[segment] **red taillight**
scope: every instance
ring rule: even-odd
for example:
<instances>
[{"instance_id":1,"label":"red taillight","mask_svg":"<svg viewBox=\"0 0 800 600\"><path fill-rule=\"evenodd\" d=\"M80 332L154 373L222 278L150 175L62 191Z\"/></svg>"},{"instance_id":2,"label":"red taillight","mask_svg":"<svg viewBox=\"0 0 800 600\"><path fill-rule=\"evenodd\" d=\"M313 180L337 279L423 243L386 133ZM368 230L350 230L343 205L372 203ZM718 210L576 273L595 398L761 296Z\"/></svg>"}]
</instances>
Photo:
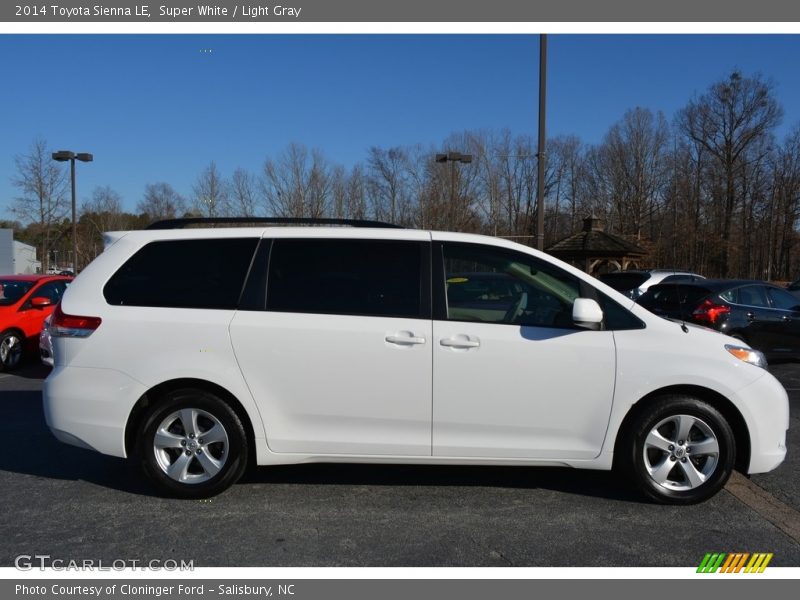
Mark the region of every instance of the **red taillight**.
<instances>
[{"instance_id":1,"label":"red taillight","mask_svg":"<svg viewBox=\"0 0 800 600\"><path fill-rule=\"evenodd\" d=\"M731 312L731 308L727 305L715 303L708 299L706 299L693 311L692 315L697 322L704 323L715 324L720 317Z\"/></svg>"},{"instance_id":2,"label":"red taillight","mask_svg":"<svg viewBox=\"0 0 800 600\"><path fill-rule=\"evenodd\" d=\"M51 318L50 329L51 336L62 337L87 337L98 328L101 323L101 318L97 317L70 315L63 312L59 303L56 307Z\"/></svg>"}]
</instances>

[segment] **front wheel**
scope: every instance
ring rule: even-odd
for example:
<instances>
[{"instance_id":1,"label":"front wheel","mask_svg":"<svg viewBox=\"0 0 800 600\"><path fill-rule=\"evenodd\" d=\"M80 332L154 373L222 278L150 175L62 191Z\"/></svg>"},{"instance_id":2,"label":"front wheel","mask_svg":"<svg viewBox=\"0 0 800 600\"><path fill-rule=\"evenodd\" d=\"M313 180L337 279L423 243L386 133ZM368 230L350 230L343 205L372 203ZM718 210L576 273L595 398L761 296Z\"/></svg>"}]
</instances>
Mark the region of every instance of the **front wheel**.
<instances>
[{"instance_id":1,"label":"front wheel","mask_svg":"<svg viewBox=\"0 0 800 600\"><path fill-rule=\"evenodd\" d=\"M241 477L246 467L248 447L246 433L240 419L229 405L213 393L196 389L180 389L168 393L151 407L143 419L138 438L138 452L144 471L163 494L183 498L202 498L216 495L231 486Z\"/></svg>"},{"instance_id":2,"label":"front wheel","mask_svg":"<svg viewBox=\"0 0 800 600\"><path fill-rule=\"evenodd\" d=\"M22 361L23 355L23 341L20 335L14 331L4 332L0 338L0 371L9 371L18 367Z\"/></svg>"},{"instance_id":3,"label":"front wheel","mask_svg":"<svg viewBox=\"0 0 800 600\"><path fill-rule=\"evenodd\" d=\"M709 404L696 398L676 395L664 397L643 410L633 421L623 440L621 464L638 489L651 499L664 504L691 504L701 502L716 494L726 483L733 469L735 458L735 440L730 426L722 414Z\"/></svg>"}]
</instances>

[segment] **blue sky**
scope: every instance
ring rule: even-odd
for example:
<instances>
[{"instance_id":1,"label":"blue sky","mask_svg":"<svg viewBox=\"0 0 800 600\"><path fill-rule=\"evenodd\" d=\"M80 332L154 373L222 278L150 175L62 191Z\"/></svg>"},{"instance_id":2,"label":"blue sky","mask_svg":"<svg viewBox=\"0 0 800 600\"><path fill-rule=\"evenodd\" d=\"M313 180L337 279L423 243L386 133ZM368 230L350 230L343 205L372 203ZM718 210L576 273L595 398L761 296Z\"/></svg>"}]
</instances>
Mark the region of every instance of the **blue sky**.
<instances>
[{"instance_id":1,"label":"blue sky","mask_svg":"<svg viewBox=\"0 0 800 600\"><path fill-rule=\"evenodd\" d=\"M88 197L95 186L109 185L123 195L125 208L133 210L147 182L167 181L187 196L198 173L213 159L226 176L239 166L257 172L266 156L278 154L291 141L322 149L330 160L349 166L365 157L368 147L438 143L454 131L509 128L513 133L536 135L538 91L538 36L486 35L5 35L0 38L0 218L11 218L5 207L17 193L9 181L14 173L14 155L26 151L35 137L44 137L52 148L93 152L95 163L78 165L78 202ZM668 119L693 96L736 67L747 74L758 72L774 81L785 115L779 136L800 122L800 36L712 35L550 35L548 55L548 135L575 134L588 143L599 142L611 124L636 105L663 111Z\"/></svg>"}]
</instances>

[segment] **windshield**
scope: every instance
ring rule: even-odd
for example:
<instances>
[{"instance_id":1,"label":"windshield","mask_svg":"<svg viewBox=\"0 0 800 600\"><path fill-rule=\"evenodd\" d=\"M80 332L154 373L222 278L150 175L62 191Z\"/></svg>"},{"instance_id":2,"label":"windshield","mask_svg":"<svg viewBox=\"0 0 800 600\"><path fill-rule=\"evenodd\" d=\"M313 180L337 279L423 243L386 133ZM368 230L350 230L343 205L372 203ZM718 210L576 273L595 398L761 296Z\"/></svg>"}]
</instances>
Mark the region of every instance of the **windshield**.
<instances>
[{"instance_id":1,"label":"windshield","mask_svg":"<svg viewBox=\"0 0 800 600\"><path fill-rule=\"evenodd\" d=\"M6 280L0 280L0 306L10 305L15 303L29 291L33 285L33 282L28 281Z\"/></svg>"}]
</instances>

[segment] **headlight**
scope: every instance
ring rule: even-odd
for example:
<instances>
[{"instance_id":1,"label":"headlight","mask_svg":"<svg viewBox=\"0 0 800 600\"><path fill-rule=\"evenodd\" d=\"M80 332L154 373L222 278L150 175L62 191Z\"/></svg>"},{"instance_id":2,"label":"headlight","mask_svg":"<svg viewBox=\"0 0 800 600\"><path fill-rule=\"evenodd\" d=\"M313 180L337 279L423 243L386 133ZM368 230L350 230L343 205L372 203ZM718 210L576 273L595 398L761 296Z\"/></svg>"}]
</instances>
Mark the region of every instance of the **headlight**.
<instances>
[{"instance_id":1,"label":"headlight","mask_svg":"<svg viewBox=\"0 0 800 600\"><path fill-rule=\"evenodd\" d=\"M767 360L762 352L746 347L726 344L724 347L729 353L740 360L761 368L767 368Z\"/></svg>"}]
</instances>

